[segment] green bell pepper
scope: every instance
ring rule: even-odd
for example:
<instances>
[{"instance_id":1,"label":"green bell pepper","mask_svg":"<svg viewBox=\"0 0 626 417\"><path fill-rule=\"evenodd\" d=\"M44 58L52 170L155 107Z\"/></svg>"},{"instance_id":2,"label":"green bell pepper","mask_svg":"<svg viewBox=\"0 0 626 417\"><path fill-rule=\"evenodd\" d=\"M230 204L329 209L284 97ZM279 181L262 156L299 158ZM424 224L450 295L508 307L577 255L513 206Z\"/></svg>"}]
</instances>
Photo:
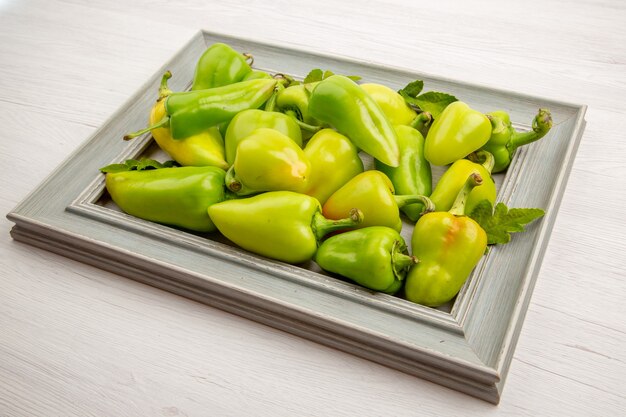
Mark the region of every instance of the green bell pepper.
<instances>
[{"instance_id":1,"label":"green bell pepper","mask_svg":"<svg viewBox=\"0 0 626 417\"><path fill-rule=\"evenodd\" d=\"M215 226L206 212L208 207L225 199L224 181L225 173L222 169L212 166L190 167L166 168L150 170L106 173L106 188L112 199L121 210L133 216L147 220L200 232L211 232L216 230Z\"/></svg>"},{"instance_id":2,"label":"green bell pepper","mask_svg":"<svg viewBox=\"0 0 626 417\"><path fill-rule=\"evenodd\" d=\"M355 209L351 211L349 218L338 220L328 220L322 215L320 203L313 197L289 191L273 191L247 198L230 200L211 205L208 209L208 213L220 232L227 238L245 250L270 258L293 264L303 263L312 259L322 238L332 231L352 227L362 221L363 216L361 212Z\"/></svg>"},{"instance_id":3,"label":"green bell pepper","mask_svg":"<svg viewBox=\"0 0 626 417\"><path fill-rule=\"evenodd\" d=\"M330 125L346 136L360 149L387 165L394 167L399 165L400 155L397 136L393 127L381 109L371 97L357 84L349 78L341 75L332 75L317 84L310 95L308 110L310 115L319 120Z\"/></svg>"},{"instance_id":4,"label":"green bell pepper","mask_svg":"<svg viewBox=\"0 0 626 417\"><path fill-rule=\"evenodd\" d=\"M315 134L308 142L304 149L304 153L311 165L311 170L308 187L305 194L315 197L323 205L330 196L352 178L364 171L363 163L358 154L358 150L350 140L343 135L331 129L323 129Z\"/></svg>"},{"instance_id":5,"label":"green bell pepper","mask_svg":"<svg viewBox=\"0 0 626 417\"><path fill-rule=\"evenodd\" d=\"M474 187L468 196L465 205L466 212L471 213L476 206L483 200L487 200L493 205L495 205L497 194L495 183L491 175L491 170L494 163L494 157L488 152L482 150L471 155L472 157L482 161L482 163L475 162L465 159L456 160L442 175L430 196L430 198L435 205L437 211L448 211L453 205L457 195L463 187L469 175L473 173L479 174L482 178L482 184Z\"/></svg>"},{"instance_id":6,"label":"green bell pepper","mask_svg":"<svg viewBox=\"0 0 626 417\"><path fill-rule=\"evenodd\" d=\"M207 129L229 121L238 113L244 110L258 108L266 102L273 94L278 81L271 79L256 79L204 90L171 93L164 100L166 115L158 122L142 130L126 135L125 140L130 139L160 127L170 127L172 139L179 140L197 134Z\"/></svg>"},{"instance_id":7,"label":"green bell pepper","mask_svg":"<svg viewBox=\"0 0 626 417\"><path fill-rule=\"evenodd\" d=\"M444 166L463 158L482 147L488 141L491 134L491 123L487 116L471 108L464 102L457 101L448 105L441 114L431 125L425 140L425 158L433 165Z\"/></svg>"},{"instance_id":8,"label":"green bell pepper","mask_svg":"<svg viewBox=\"0 0 626 417\"><path fill-rule=\"evenodd\" d=\"M492 172L496 173L501 172L507 169L517 148L529 144L542 138L549 132L552 126L552 119L550 111L546 109L540 109L534 118L532 124L532 130L527 132L517 132L513 126L510 120L509 114L503 111L498 111L486 114L492 125L492 132L488 142L480 148L493 154L495 159L494 167Z\"/></svg>"},{"instance_id":9,"label":"green bell pepper","mask_svg":"<svg viewBox=\"0 0 626 417\"><path fill-rule=\"evenodd\" d=\"M215 43L206 49L197 62L192 85L190 90L200 90L224 86L239 82L251 73L252 70L248 61L252 57L247 54L242 54L236 51L229 46L223 43Z\"/></svg>"},{"instance_id":10,"label":"green bell pepper","mask_svg":"<svg viewBox=\"0 0 626 417\"><path fill-rule=\"evenodd\" d=\"M308 187L311 165L302 149L290 138L276 130L267 128L258 128L239 143L234 162L227 172L225 180L226 186L237 195L246 195L266 191L278 191L282 190L300 192L304 192Z\"/></svg>"},{"instance_id":11,"label":"green bell pepper","mask_svg":"<svg viewBox=\"0 0 626 417\"><path fill-rule=\"evenodd\" d=\"M387 175L394 187L396 193L403 195L419 195L430 196L432 189L432 171L430 165L424 156L424 138L420 132L409 126L397 125L395 127L398 138L398 144L401 156L399 166L394 168L386 165L377 160L375 162L376 169ZM424 209L423 203L403 205L400 210L412 221L417 221Z\"/></svg>"},{"instance_id":12,"label":"green bell pepper","mask_svg":"<svg viewBox=\"0 0 626 417\"><path fill-rule=\"evenodd\" d=\"M394 187L388 177L382 172L375 170L369 170L355 176L329 197L323 207L323 214L329 219L340 219L347 216L351 208L356 207L364 213L364 220L356 227L361 228L372 226L385 226L400 232L402 226L402 221L400 217L400 208L407 204L420 203L424 206L423 211L428 212L434 210L434 204L424 195L394 195Z\"/></svg>"},{"instance_id":13,"label":"green bell pepper","mask_svg":"<svg viewBox=\"0 0 626 417\"><path fill-rule=\"evenodd\" d=\"M255 130L259 128L268 128L273 129L287 136L300 147L303 145L302 136L300 128L293 118L282 113L255 109L249 109L239 113L231 120L226 131L225 140L225 152L226 160L229 165L233 164L235 160L237 148L240 142L248 136Z\"/></svg>"},{"instance_id":14,"label":"green bell pepper","mask_svg":"<svg viewBox=\"0 0 626 417\"><path fill-rule=\"evenodd\" d=\"M313 260L324 270L348 278L366 288L391 294L395 293L402 287L403 281L410 267L416 263L415 257L409 255L405 241L399 233L391 228L374 226L342 233L328 238L319 247Z\"/></svg>"},{"instance_id":15,"label":"green bell pepper","mask_svg":"<svg viewBox=\"0 0 626 417\"><path fill-rule=\"evenodd\" d=\"M410 269L405 280L405 296L410 301L432 307L439 306L448 302L457 294L484 253L487 247L487 234L473 219L464 215L466 199L473 187L480 184L482 180L480 175L473 173L468 178L458 195L451 210L447 212L435 212L426 214L419 219L414 228L411 239L413 256L418 258L419 262Z\"/></svg>"}]
</instances>

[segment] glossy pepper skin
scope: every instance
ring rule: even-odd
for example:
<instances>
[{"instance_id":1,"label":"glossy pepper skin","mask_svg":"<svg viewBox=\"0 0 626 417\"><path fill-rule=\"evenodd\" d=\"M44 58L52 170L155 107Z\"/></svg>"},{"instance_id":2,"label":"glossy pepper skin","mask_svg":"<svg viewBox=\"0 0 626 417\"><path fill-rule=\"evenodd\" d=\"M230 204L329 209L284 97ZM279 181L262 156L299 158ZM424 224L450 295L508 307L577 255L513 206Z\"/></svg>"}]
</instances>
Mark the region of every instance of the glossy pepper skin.
<instances>
[{"instance_id":1,"label":"glossy pepper skin","mask_svg":"<svg viewBox=\"0 0 626 417\"><path fill-rule=\"evenodd\" d=\"M168 127L161 127L152 130L153 137L160 148L171 156L175 161L184 166L216 166L225 170L229 167L225 160L224 149L224 141L218 129L215 127L210 128L202 132L180 140L174 140ZM159 98L151 110L149 118L149 124L151 125L156 123L165 117L165 110L164 99L173 92L167 88L167 80L172 76L169 71L164 74L159 92Z\"/></svg>"},{"instance_id":2,"label":"glossy pepper skin","mask_svg":"<svg viewBox=\"0 0 626 417\"><path fill-rule=\"evenodd\" d=\"M364 216L363 222L359 224L358 228L373 226L385 226L400 232L402 226L399 208L405 205L419 202L423 204L425 212L432 211L435 207L427 197L419 195L394 195L394 188L388 177L380 171L374 170L368 170L355 176L329 197L323 207L324 216L331 219L340 219L347 216L351 208L355 207L362 211Z\"/></svg>"},{"instance_id":3,"label":"glossy pepper skin","mask_svg":"<svg viewBox=\"0 0 626 417\"><path fill-rule=\"evenodd\" d=\"M402 195L419 195L430 196L432 189L432 171L429 163L424 156L424 138L420 132L410 126L398 125L395 127L398 138L398 144L400 151L400 163L398 167L390 167L376 160L375 163L376 169L387 175L393 185L396 193ZM424 209L423 204L419 203L403 205L400 210L412 221L417 221Z\"/></svg>"},{"instance_id":4,"label":"glossy pepper skin","mask_svg":"<svg viewBox=\"0 0 626 417\"><path fill-rule=\"evenodd\" d=\"M385 227L368 227L339 234L326 239L317 250L314 259L319 266L326 271L335 273L348 278L366 288L391 294L395 293L401 288L409 267L416 263L416 259L408 254L408 250L405 242L401 235L393 229Z\"/></svg>"},{"instance_id":5,"label":"glossy pepper skin","mask_svg":"<svg viewBox=\"0 0 626 417\"><path fill-rule=\"evenodd\" d=\"M488 141L491 134L491 123L487 116L471 108L464 102L457 101L448 105L441 114L431 125L425 140L425 158L433 165L442 166L450 164L457 160L461 159L480 148Z\"/></svg>"},{"instance_id":6,"label":"glossy pepper skin","mask_svg":"<svg viewBox=\"0 0 626 417\"><path fill-rule=\"evenodd\" d=\"M410 269L405 280L405 295L408 300L427 306L435 307L447 303L457 294L484 253L487 246L487 236L484 230L472 219L464 215L463 201L473 186L480 183L480 176L472 174L459 194L452 209L448 212L433 212L422 216L416 224L411 239L413 256L418 258L419 262Z\"/></svg>"},{"instance_id":7,"label":"glossy pepper skin","mask_svg":"<svg viewBox=\"0 0 626 417\"><path fill-rule=\"evenodd\" d=\"M312 259L322 238L332 231L356 225L362 220L362 213L354 209L349 218L336 221L325 219L321 212L321 206L315 198L303 194L287 191L273 191L242 199L228 200L208 207L209 215L221 233L237 245L251 252L274 259L293 264L303 263Z\"/></svg>"},{"instance_id":8,"label":"glossy pepper skin","mask_svg":"<svg viewBox=\"0 0 626 417\"><path fill-rule=\"evenodd\" d=\"M316 133L307 143L304 153L311 165L311 170L308 187L304 193L314 197L323 205L330 196L352 178L364 171L363 163L358 154L358 150L348 138L331 129L323 129Z\"/></svg>"},{"instance_id":9,"label":"glossy pepper skin","mask_svg":"<svg viewBox=\"0 0 626 417\"><path fill-rule=\"evenodd\" d=\"M224 184L225 173L222 169L210 166L204 167L190 167L164 168L151 170L119 172L106 174L106 187L111 197L120 209L133 216L147 220L200 232L211 232L216 230L215 226L208 215L207 208L213 204L223 201L225 197Z\"/></svg>"},{"instance_id":10,"label":"glossy pepper skin","mask_svg":"<svg viewBox=\"0 0 626 417\"><path fill-rule=\"evenodd\" d=\"M276 99L276 107L282 112L292 115L302 122L315 126L323 124L309 113L309 100L310 92L319 82L312 82L314 83L292 85L285 88L278 92Z\"/></svg>"},{"instance_id":11,"label":"glossy pepper skin","mask_svg":"<svg viewBox=\"0 0 626 417\"><path fill-rule=\"evenodd\" d=\"M417 116L417 113L409 106L401 95L385 85L374 83L365 83L360 85L379 106L383 111L392 125L405 125L409 126Z\"/></svg>"},{"instance_id":12,"label":"glossy pepper skin","mask_svg":"<svg viewBox=\"0 0 626 417\"><path fill-rule=\"evenodd\" d=\"M158 122L145 129L126 135L124 139L130 139L160 127L169 127L173 139L178 140L200 133L210 128L229 121L238 113L244 110L258 108L264 104L273 94L276 84L276 80L264 79L256 79L204 90L199 90L184 92L174 92L167 96L164 101L166 115Z\"/></svg>"},{"instance_id":13,"label":"glossy pepper skin","mask_svg":"<svg viewBox=\"0 0 626 417\"><path fill-rule=\"evenodd\" d=\"M225 181L227 187L233 192L239 195L247 195L264 191L278 191L282 190L300 192L304 192L308 187L311 165L301 148L290 138L276 130L265 128L258 128L239 143L233 165L228 170Z\"/></svg>"},{"instance_id":14,"label":"glossy pepper skin","mask_svg":"<svg viewBox=\"0 0 626 417\"><path fill-rule=\"evenodd\" d=\"M198 90L207 89L224 86L242 81L252 70L248 62L249 57L236 51L229 46L223 43L215 43L206 49L197 62L192 85L191 90Z\"/></svg>"},{"instance_id":15,"label":"glossy pepper skin","mask_svg":"<svg viewBox=\"0 0 626 417\"><path fill-rule=\"evenodd\" d=\"M226 131L225 140L225 154L227 163L230 165L234 164L238 144L258 128L267 128L275 130L287 136L300 147L302 147L302 136L300 128L296 122L291 117L279 112L267 111L256 109L249 109L239 113L231 120Z\"/></svg>"},{"instance_id":16,"label":"glossy pepper skin","mask_svg":"<svg viewBox=\"0 0 626 417\"><path fill-rule=\"evenodd\" d=\"M527 132L517 132L511 123L509 114L503 111L498 111L486 114L492 125L492 132L489 140L481 149L485 150L493 154L495 161L492 173L496 173L501 172L507 169L517 148L529 144L542 138L549 132L552 126L552 117L550 111L546 109L540 109L534 118L532 124L532 130Z\"/></svg>"},{"instance_id":17,"label":"glossy pepper skin","mask_svg":"<svg viewBox=\"0 0 626 417\"><path fill-rule=\"evenodd\" d=\"M316 84L309 98L309 114L322 122L330 125L346 136L360 149L389 166L395 167L399 165L400 156L396 132L382 110L370 96L357 84L347 77L339 75L333 75Z\"/></svg>"},{"instance_id":18,"label":"glossy pepper skin","mask_svg":"<svg viewBox=\"0 0 626 417\"><path fill-rule=\"evenodd\" d=\"M492 155L485 151L480 151L475 154L477 158L482 160L482 164L465 159L460 159L455 162L446 170L437 183L436 187L430 195L430 198L435 205L437 211L447 211L451 209L459 192L461 191L469 175L473 173L479 174L482 179L482 183L472 189L467 198L465 205L465 210L467 214L471 213L478 203L484 200L488 200L493 205L495 205L497 189L491 175L494 159Z\"/></svg>"}]
</instances>

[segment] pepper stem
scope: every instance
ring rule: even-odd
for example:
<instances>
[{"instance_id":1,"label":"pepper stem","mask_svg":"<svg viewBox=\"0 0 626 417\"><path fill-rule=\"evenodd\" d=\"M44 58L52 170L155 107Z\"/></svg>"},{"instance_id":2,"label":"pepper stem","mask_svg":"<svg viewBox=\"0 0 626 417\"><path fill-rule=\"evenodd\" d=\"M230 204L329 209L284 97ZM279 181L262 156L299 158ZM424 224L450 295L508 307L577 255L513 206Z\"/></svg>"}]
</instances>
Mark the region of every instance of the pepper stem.
<instances>
[{"instance_id":1,"label":"pepper stem","mask_svg":"<svg viewBox=\"0 0 626 417\"><path fill-rule=\"evenodd\" d=\"M540 109L533 120L532 127L533 131L517 133L516 131L512 136L507 146L511 154L519 147L529 144L540 139L546 135L552 127L553 123L550 111L547 109Z\"/></svg>"},{"instance_id":2,"label":"pepper stem","mask_svg":"<svg viewBox=\"0 0 626 417\"><path fill-rule=\"evenodd\" d=\"M477 173L475 172L469 175L463 187L456 197L456 198L449 212L450 213L456 216L461 216L465 215L465 207L467 199L470 193L474 187L481 185L483 181L482 177Z\"/></svg>"},{"instance_id":3,"label":"pepper stem","mask_svg":"<svg viewBox=\"0 0 626 417\"><path fill-rule=\"evenodd\" d=\"M238 196L244 196L254 194L259 192L247 187L238 179L235 172L234 165L231 165L226 172L225 177L225 185L230 191Z\"/></svg>"},{"instance_id":4,"label":"pepper stem","mask_svg":"<svg viewBox=\"0 0 626 417\"><path fill-rule=\"evenodd\" d=\"M480 150L472 153L468 155L468 159L473 162L479 163L491 174L495 165L495 159L492 153L485 150Z\"/></svg>"},{"instance_id":5,"label":"pepper stem","mask_svg":"<svg viewBox=\"0 0 626 417\"><path fill-rule=\"evenodd\" d=\"M135 138L144 134L157 128L165 127L165 126L169 125L169 116L166 116L158 122L148 127L135 132L131 132L131 133L125 135L123 139L127 141Z\"/></svg>"},{"instance_id":6,"label":"pepper stem","mask_svg":"<svg viewBox=\"0 0 626 417\"><path fill-rule=\"evenodd\" d=\"M412 266L417 263L418 263L418 259L414 256L404 253L403 246L400 241L395 241L393 246L391 250L391 258L392 266L394 274L397 279L402 280L406 277L407 270Z\"/></svg>"},{"instance_id":7,"label":"pepper stem","mask_svg":"<svg viewBox=\"0 0 626 417\"><path fill-rule=\"evenodd\" d=\"M427 196L421 195L392 195L399 209L403 207L410 204L420 203L424 206L423 210L420 215L435 211L435 205Z\"/></svg>"},{"instance_id":8,"label":"pepper stem","mask_svg":"<svg viewBox=\"0 0 626 417\"><path fill-rule=\"evenodd\" d=\"M308 132L315 133L324 128L322 127L324 126L316 126L308 124L302 121L297 117L297 113L292 110L288 110L283 113L291 117L298 125L301 129Z\"/></svg>"},{"instance_id":9,"label":"pepper stem","mask_svg":"<svg viewBox=\"0 0 626 417\"><path fill-rule=\"evenodd\" d=\"M324 236L331 232L346 229L353 228L362 222L364 217L362 211L356 208L352 208L349 213L349 217L337 220L328 219L318 210L314 215L312 219L311 228L318 242L322 240Z\"/></svg>"},{"instance_id":10,"label":"pepper stem","mask_svg":"<svg viewBox=\"0 0 626 417\"><path fill-rule=\"evenodd\" d=\"M242 54L244 57L249 66L252 66L254 62L254 56L250 53L242 53Z\"/></svg>"},{"instance_id":11,"label":"pepper stem","mask_svg":"<svg viewBox=\"0 0 626 417\"><path fill-rule=\"evenodd\" d=\"M424 112L419 113L411 123L410 126L417 130L425 137L431 124L433 120L431 112L424 111Z\"/></svg>"},{"instance_id":12,"label":"pepper stem","mask_svg":"<svg viewBox=\"0 0 626 417\"><path fill-rule=\"evenodd\" d=\"M173 91L169 89L168 84L168 80L172 77L172 73L168 70L163 74L158 92L159 94L157 101L157 102L162 100L163 99L173 93Z\"/></svg>"}]
</instances>

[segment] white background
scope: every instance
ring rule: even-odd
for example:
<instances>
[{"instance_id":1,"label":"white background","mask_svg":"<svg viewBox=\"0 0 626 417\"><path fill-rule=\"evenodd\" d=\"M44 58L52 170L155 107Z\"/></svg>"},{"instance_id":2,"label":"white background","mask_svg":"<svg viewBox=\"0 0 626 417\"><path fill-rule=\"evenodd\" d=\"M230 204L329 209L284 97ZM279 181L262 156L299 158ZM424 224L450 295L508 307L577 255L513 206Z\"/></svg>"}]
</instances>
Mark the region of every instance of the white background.
<instances>
[{"instance_id":1,"label":"white background","mask_svg":"<svg viewBox=\"0 0 626 417\"><path fill-rule=\"evenodd\" d=\"M626 2L533 0L521 2L440 0L434 2L366 1L352 4L335 1L112 1L0 1L0 213L7 213L91 134L200 28L232 35L403 67L468 82L588 105L587 124L521 334L500 405L495 406L442 387L238 317L11 240L9 220L0 221L0 416L351 416L458 415L605 416L626 414L626 219Z\"/></svg>"}]
</instances>

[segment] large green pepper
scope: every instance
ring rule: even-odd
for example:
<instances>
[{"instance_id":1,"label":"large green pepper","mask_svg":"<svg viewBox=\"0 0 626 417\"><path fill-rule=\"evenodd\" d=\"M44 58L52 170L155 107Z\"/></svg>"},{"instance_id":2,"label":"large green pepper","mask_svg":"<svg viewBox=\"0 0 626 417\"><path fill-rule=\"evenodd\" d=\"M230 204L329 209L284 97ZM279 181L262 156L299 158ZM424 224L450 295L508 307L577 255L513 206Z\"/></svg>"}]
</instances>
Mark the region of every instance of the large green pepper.
<instances>
[{"instance_id":1,"label":"large green pepper","mask_svg":"<svg viewBox=\"0 0 626 417\"><path fill-rule=\"evenodd\" d=\"M118 172L106 174L106 187L111 197L118 207L128 214L147 220L200 232L211 232L217 230L207 213L207 208L213 204L223 201L225 197L224 182L225 172L220 168L209 166L203 167L190 167L164 168L151 170Z\"/></svg>"},{"instance_id":2,"label":"large green pepper","mask_svg":"<svg viewBox=\"0 0 626 417\"><path fill-rule=\"evenodd\" d=\"M173 140L169 127L162 127L152 130L152 135L159 147L171 156L175 161L184 166L216 166L227 170L228 165L224 158L224 142L220 133L217 127L212 127L192 136L179 140ZM150 113L149 120L150 125L154 124L161 120L165 115L165 98L173 93L167 86L167 80L172 76L169 71L164 74L159 91L159 96Z\"/></svg>"},{"instance_id":3,"label":"large green pepper","mask_svg":"<svg viewBox=\"0 0 626 417\"><path fill-rule=\"evenodd\" d=\"M359 148L384 164L394 167L399 166L400 156L396 132L382 110L370 96L357 84L349 78L341 75L333 75L316 84L309 98L309 114L315 118L335 128L341 133L345 135Z\"/></svg>"},{"instance_id":4,"label":"large green pepper","mask_svg":"<svg viewBox=\"0 0 626 417\"><path fill-rule=\"evenodd\" d=\"M367 288L391 294L396 293L401 287L410 266L416 263L415 257L409 255L405 241L397 231L386 227L368 227L339 234L326 239L319 247L314 258L315 262L324 270L335 273L350 279Z\"/></svg>"},{"instance_id":5,"label":"large green pepper","mask_svg":"<svg viewBox=\"0 0 626 417\"><path fill-rule=\"evenodd\" d=\"M343 135L331 129L323 129L315 134L308 142L304 149L304 153L311 164L311 170L308 187L305 194L315 197L323 205L331 195L353 177L363 172L364 168L363 163L358 154L358 150L350 140Z\"/></svg>"},{"instance_id":6,"label":"large green pepper","mask_svg":"<svg viewBox=\"0 0 626 417\"><path fill-rule=\"evenodd\" d=\"M248 136L255 130L259 128L268 128L273 129L289 137L300 147L302 147L302 136L300 128L293 118L285 114L277 112L254 109L249 109L239 113L231 120L226 131L225 140L225 152L226 160L230 166L234 163L236 154L237 147L242 140Z\"/></svg>"},{"instance_id":7,"label":"large green pepper","mask_svg":"<svg viewBox=\"0 0 626 417\"><path fill-rule=\"evenodd\" d=\"M382 172L375 170L369 170L355 176L329 197L323 207L323 214L329 219L340 219L347 216L351 208L356 207L364 213L364 221L356 227L362 228L372 226L386 226L400 232L402 226L399 209L407 204L420 203L424 206L423 211L428 212L434 210L434 205L426 196L418 195L394 195L394 187L388 177Z\"/></svg>"},{"instance_id":8,"label":"large green pepper","mask_svg":"<svg viewBox=\"0 0 626 417\"><path fill-rule=\"evenodd\" d=\"M258 128L239 143L233 165L229 169L226 175L225 183L230 190L239 195L246 195L266 191L278 191L282 190L300 192L304 192L308 187L311 166L302 149L290 138L276 130L265 128Z\"/></svg>"},{"instance_id":9,"label":"large green pepper","mask_svg":"<svg viewBox=\"0 0 626 417\"><path fill-rule=\"evenodd\" d=\"M266 102L273 94L277 81L272 79L257 79L237 83L211 89L172 93L165 98L164 102L166 114L161 120L145 129L126 135L124 139L130 139L160 127L169 127L173 139L178 140L197 134L222 123L230 121L236 114L244 110L258 108Z\"/></svg>"},{"instance_id":10,"label":"large green pepper","mask_svg":"<svg viewBox=\"0 0 626 417\"><path fill-rule=\"evenodd\" d=\"M305 262L312 259L322 238L329 233L336 230L354 226L362 220L362 214L357 210L352 210L350 218L335 221L324 218L319 202L313 197L289 191L273 191L247 198L231 200L211 205L208 209L209 215L221 233L230 240L245 250L274 259L295 264Z\"/></svg>"},{"instance_id":11,"label":"large green pepper","mask_svg":"<svg viewBox=\"0 0 626 417\"><path fill-rule=\"evenodd\" d=\"M513 126L510 120L509 114L503 111L498 111L486 114L492 125L492 132L489 141L480 148L494 154L495 162L492 172L496 173L504 171L510 164L516 149L540 139L548 133L552 126L552 119L550 111L546 109L540 109L532 122L532 130L527 132L517 132Z\"/></svg>"},{"instance_id":12,"label":"large green pepper","mask_svg":"<svg viewBox=\"0 0 626 417\"><path fill-rule=\"evenodd\" d=\"M248 61L251 57L246 54L242 54L236 51L229 46L223 43L215 43L206 49L197 62L192 85L190 90L200 90L224 86L242 81L252 71Z\"/></svg>"},{"instance_id":13,"label":"large green pepper","mask_svg":"<svg viewBox=\"0 0 626 417\"><path fill-rule=\"evenodd\" d=\"M441 166L450 164L457 160L461 159L480 148L488 141L491 134L491 124L487 116L471 108L464 102L457 101L448 105L441 114L434 121L431 125L425 140L425 157L431 164Z\"/></svg>"},{"instance_id":14,"label":"large green pepper","mask_svg":"<svg viewBox=\"0 0 626 417\"><path fill-rule=\"evenodd\" d=\"M386 165L377 160L375 162L377 169L388 176L394 186L395 192L401 195L419 195L430 196L432 189L432 173L430 165L424 156L424 138L420 132L409 126L397 125L395 127L398 137L398 144L401 156L399 166L394 168ZM408 204L401 207L401 211L407 215L412 221L416 221L424 210L424 206L420 203Z\"/></svg>"},{"instance_id":15,"label":"large green pepper","mask_svg":"<svg viewBox=\"0 0 626 417\"><path fill-rule=\"evenodd\" d=\"M484 230L472 219L464 215L464 205L466 197L474 186L480 184L481 179L478 174L471 174L459 194L450 212L435 212L426 214L419 219L414 228L411 239L413 256L418 258L419 262L410 269L405 281L405 294L407 299L416 303L434 307L439 306L449 301L457 294L484 253L487 247L487 236Z\"/></svg>"},{"instance_id":16,"label":"large green pepper","mask_svg":"<svg viewBox=\"0 0 626 417\"><path fill-rule=\"evenodd\" d=\"M452 206L458 194L463 187L469 175L473 173L479 174L482 178L482 184L473 188L468 196L465 205L465 209L467 213L471 213L476 206L483 200L487 200L493 205L495 205L497 194L495 183L490 173L494 163L494 157L488 152L484 151L480 151L474 154L478 159L482 159L482 163L473 162L466 159L460 159L453 163L442 175L430 196L430 198L435 205L437 211L448 211Z\"/></svg>"}]
</instances>

